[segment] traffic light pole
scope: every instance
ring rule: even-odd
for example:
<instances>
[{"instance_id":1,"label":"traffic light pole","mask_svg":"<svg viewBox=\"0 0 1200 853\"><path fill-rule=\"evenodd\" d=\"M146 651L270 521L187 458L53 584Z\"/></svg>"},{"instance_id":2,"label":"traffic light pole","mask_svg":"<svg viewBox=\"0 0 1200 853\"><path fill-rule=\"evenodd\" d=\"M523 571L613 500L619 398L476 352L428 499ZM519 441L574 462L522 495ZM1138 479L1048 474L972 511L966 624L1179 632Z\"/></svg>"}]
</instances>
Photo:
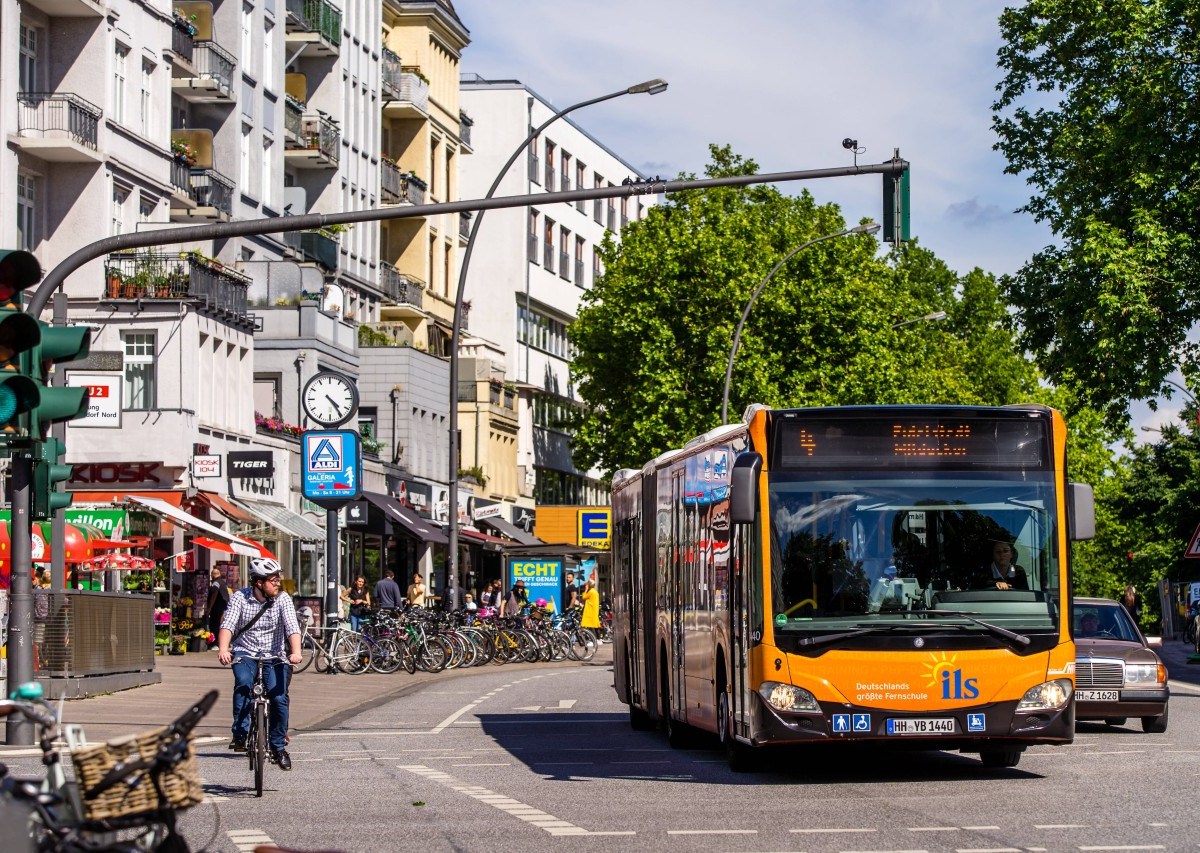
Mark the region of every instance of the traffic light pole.
<instances>
[{"instance_id":1,"label":"traffic light pole","mask_svg":"<svg viewBox=\"0 0 1200 853\"><path fill-rule=\"evenodd\" d=\"M10 533L11 551L11 576L7 650L8 666L7 685L9 694L14 693L15 687L34 679L34 658L33 647L32 532L31 503L33 462L29 456L14 456L11 460L10 474L12 486ZM6 743L10 745L33 745L33 723L18 714L10 714L6 720Z\"/></svg>"},{"instance_id":2,"label":"traffic light pole","mask_svg":"<svg viewBox=\"0 0 1200 853\"><path fill-rule=\"evenodd\" d=\"M61 591L66 587L65 553L65 510L55 508L51 524L51 587L55 594L55 601L61 601ZM69 318L67 295L61 292L54 294L53 305L53 325L58 326L66 326ZM66 431L66 422L58 421L50 426L50 435L61 442L65 447ZM63 374L59 373L54 377L55 385L65 385ZM57 489L57 484L50 487Z\"/></svg>"}]
</instances>

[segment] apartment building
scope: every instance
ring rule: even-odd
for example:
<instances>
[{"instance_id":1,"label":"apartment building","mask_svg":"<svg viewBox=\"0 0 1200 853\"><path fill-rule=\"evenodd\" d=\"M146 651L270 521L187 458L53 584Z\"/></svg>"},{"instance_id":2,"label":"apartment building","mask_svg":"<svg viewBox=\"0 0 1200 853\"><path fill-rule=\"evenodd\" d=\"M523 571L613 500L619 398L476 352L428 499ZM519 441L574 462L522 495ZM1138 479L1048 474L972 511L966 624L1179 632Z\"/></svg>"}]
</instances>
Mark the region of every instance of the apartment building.
<instances>
[{"instance_id":1,"label":"apartment building","mask_svg":"<svg viewBox=\"0 0 1200 853\"><path fill-rule=\"evenodd\" d=\"M598 247L607 232L618 236L629 223L644 217L654 197L633 197L563 204L550 201L532 208L488 211L477 234L467 284L470 334L495 343L505 353L506 379L518 389L517 499L511 513L513 522L535 504L606 504L598 471L578 471L570 457L571 436L561 423L578 402L567 371L571 356L569 328L577 313L582 295L602 271ZM476 75L463 75L460 101L476 122L473 155L460 166L460 181L464 197L483 196L504 163L532 130L550 118L557 109L527 85L515 80L486 80ZM628 177L640 178L639 171L570 118L557 120L529 145L527 155L515 163L499 186L498 195L519 195L618 185ZM460 419L469 424L470 404L460 404Z\"/></svg>"}]
</instances>

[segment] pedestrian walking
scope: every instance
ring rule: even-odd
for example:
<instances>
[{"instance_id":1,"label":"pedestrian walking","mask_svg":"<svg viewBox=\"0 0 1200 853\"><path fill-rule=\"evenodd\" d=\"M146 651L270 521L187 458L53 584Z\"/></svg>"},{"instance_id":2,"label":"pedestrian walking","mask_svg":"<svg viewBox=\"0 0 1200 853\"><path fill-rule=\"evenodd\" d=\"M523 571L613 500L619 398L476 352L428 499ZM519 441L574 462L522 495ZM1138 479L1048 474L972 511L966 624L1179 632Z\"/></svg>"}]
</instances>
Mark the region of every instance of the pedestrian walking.
<instances>
[{"instance_id":1,"label":"pedestrian walking","mask_svg":"<svg viewBox=\"0 0 1200 853\"><path fill-rule=\"evenodd\" d=\"M212 568L206 606L209 632L208 645L210 649L216 645L218 632L230 598L228 589L222 571L218 568Z\"/></svg>"},{"instance_id":2,"label":"pedestrian walking","mask_svg":"<svg viewBox=\"0 0 1200 853\"><path fill-rule=\"evenodd\" d=\"M344 598L348 607L351 629L355 631L359 631L362 620L366 617L371 605L370 593L367 589L365 577L357 576L352 583Z\"/></svg>"},{"instance_id":3,"label":"pedestrian walking","mask_svg":"<svg viewBox=\"0 0 1200 853\"><path fill-rule=\"evenodd\" d=\"M1120 602L1133 620L1135 624L1140 625L1140 620L1142 608L1141 602L1136 590L1132 584L1128 584L1120 600Z\"/></svg>"},{"instance_id":4,"label":"pedestrian walking","mask_svg":"<svg viewBox=\"0 0 1200 853\"><path fill-rule=\"evenodd\" d=\"M395 571L389 568L384 570L383 576L377 583L374 589L374 596L375 606L381 610L393 612L401 609L404 601L404 596L395 578Z\"/></svg>"},{"instance_id":5,"label":"pedestrian walking","mask_svg":"<svg viewBox=\"0 0 1200 853\"><path fill-rule=\"evenodd\" d=\"M589 578L584 584L580 598L583 608L583 612L581 617L580 626L598 632L601 626L599 615L599 594L596 589L594 581Z\"/></svg>"}]
</instances>

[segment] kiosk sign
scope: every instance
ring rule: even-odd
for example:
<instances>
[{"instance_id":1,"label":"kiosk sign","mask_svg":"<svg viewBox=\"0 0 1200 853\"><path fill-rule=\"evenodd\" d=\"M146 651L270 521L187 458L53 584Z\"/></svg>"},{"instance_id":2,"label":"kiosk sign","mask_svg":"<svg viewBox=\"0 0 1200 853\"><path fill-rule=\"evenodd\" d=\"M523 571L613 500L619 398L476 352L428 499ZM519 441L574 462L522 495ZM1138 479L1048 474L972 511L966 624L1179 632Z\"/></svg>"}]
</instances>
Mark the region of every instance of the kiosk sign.
<instances>
[{"instance_id":1,"label":"kiosk sign","mask_svg":"<svg viewBox=\"0 0 1200 853\"><path fill-rule=\"evenodd\" d=\"M302 493L305 498L327 509L337 509L347 502L358 499L361 493L361 439L357 432L349 430L307 431L302 435Z\"/></svg>"}]
</instances>

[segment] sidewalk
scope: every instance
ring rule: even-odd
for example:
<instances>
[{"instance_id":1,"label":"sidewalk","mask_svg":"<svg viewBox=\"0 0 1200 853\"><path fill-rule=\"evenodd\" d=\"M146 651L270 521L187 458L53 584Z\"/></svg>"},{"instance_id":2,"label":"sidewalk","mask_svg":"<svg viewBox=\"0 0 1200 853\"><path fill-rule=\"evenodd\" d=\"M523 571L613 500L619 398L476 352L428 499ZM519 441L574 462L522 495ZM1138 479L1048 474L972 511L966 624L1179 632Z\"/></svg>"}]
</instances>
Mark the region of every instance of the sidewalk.
<instances>
[{"instance_id":1,"label":"sidewalk","mask_svg":"<svg viewBox=\"0 0 1200 853\"><path fill-rule=\"evenodd\" d=\"M196 728L196 737L229 737L231 725L233 680L230 669L219 665L215 651L156 657L156 670L163 676L160 683L64 703L63 722L82 724L89 742L99 742L156 728L172 721L209 690L218 689L221 695L212 709ZM290 730L303 731L336 725L340 720L432 682L459 678L472 673L500 670L513 672L571 666L610 666L613 646L601 644L594 659L586 664L575 662L516 664L446 671L434 674L419 672L409 676L404 670L389 675L370 673L358 675L316 673L312 667L294 677L290 689ZM5 748L0 742L0 758Z\"/></svg>"}]
</instances>

